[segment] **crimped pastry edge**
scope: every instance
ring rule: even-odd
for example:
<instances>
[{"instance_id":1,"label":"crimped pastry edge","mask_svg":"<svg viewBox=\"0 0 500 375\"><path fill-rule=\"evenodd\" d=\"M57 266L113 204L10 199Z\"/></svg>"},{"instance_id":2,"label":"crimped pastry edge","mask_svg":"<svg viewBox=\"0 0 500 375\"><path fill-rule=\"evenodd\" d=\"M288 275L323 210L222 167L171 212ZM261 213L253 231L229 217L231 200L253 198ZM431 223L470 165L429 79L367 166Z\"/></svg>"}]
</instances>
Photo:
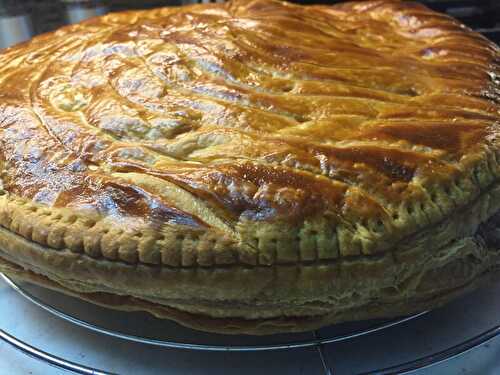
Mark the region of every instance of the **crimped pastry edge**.
<instances>
[{"instance_id":1,"label":"crimped pastry edge","mask_svg":"<svg viewBox=\"0 0 500 375\"><path fill-rule=\"evenodd\" d=\"M485 273L495 273L498 255L493 249L486 249L482 243L472 237L480 223L499 210L500 200L495 198L500 194L500 186L494 186L472 205L433 229L448 245L441 249L433 247L440 238L425 233L414 239L410 246L396 253L383 255L369 261L365 258L338 261L320 265L284 265L269 267L188 268L183 270L139 265L134 266L96 259L80 254L46 248L4 229L0 229L0 246L3 250L0 256L9 262L18 263L25 269L40 273L40 277L71 288L74 293L93 294L97 292L143 301L138 306L148 304L161 306L155 301L170 305L161 307L175 312L161 315L156 308L132 307L124 302L127 309L146 310L168 318L170 314L182 324L189 325L193 315L199 319L256 322L303 320L307 322L293 327L279 325L273 328L251 327L250 323L244 328L235 327L234 333L272 333L282 331L308 329L316 324L322 325L356 318L355 310L370 311L374 300L390 302L376 317L389 316L412 312L403 308L404 304L411 306L418 300L447 301L447 289L459 288ZM206 301L226 301L230 305L245 301L250 303L248 309L232 309L202 304ZM204 327L204 322L195 326L200 329L216 331L221 327ZM284 306L266 306L270 301L281 301ZM186 322L178 316L180 311L189 316ZM232 328L225 327L222 331L230 332ZM183 299L194 303L181 303ZM429 301L425 308L432 307ZM460 232L464 237L456 238ZM256 308L260 303L262 310ZM403 312L399 312L399 304Z\"/></svg>"},{"instance_id":2,"label":"crimped pastry edge","mask_svg":"<svg viewBox=\"0 0 500 375\"><path fill-rule=\"evenodd\" d=\"M500 165L495 151L487 149L477 159L467 174L445 186L434 185L432 189L424 189L426 202L404 202L393 208L391 228L373 228L374 223L358 223L355 228L341 223L332 229L332 224L328 219L320 217L304 221L300 227L293 227L286 223L276 223L240 221L237 226L241 238L237 239L217 229L203 230L182 226L165 226L159 229L152 228L147 224L133 219L116 221L113 217L103 217L94 212L47 206L7 193L0 197L0 225L7 229L43 246L55 249L66 249L93 257L131 264L158 265L168 267L189 268L193 267L264 266L284 264L321 263L357 257L376 258L384 254L398 251L398 246L441 222L458 210L462 210L480 197L483 192L490 189L500 175ZM342 255L344 247L364 248L358 255ZM381 246L385 250L370 251L376 246ZM321 235L321 242L314 238ZM481 221L486 219L483 214Z\"/></svg>"}]
</instances>

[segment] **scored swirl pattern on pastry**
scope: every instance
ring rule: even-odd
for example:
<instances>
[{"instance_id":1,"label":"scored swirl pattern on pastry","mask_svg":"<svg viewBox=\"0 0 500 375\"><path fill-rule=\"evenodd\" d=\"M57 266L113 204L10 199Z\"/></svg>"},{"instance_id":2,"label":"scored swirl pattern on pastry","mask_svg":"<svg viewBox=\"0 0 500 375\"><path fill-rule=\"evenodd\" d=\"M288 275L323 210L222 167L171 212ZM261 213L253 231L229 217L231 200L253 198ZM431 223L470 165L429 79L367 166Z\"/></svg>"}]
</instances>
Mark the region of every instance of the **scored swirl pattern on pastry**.
<instances>
[{"instance_id":1,"label":"scored swirl pattern on pastry","mask_svg":"<svg viewBox=\"0 0 500 375\"><path fill-rule=\"evenodd\" d=\"M55 33L7 50L0 59L0 112L4 199L25 202L21 213L12 213L6 203L2 224L37 242L109 259L186 267L237 263L250 265L322 261L351 256L369 255L395 250L399 241L439 222L443 217L474 200L499 175L497 137L500 118L500 55L498 47L449 18L415 4L378 0L332 6L302 7L271 0L234 1L228 3L112 14L61 29ZM43 218L45 206L61 209L59 217ZM68 220L76 229L58 229L58 220ZM34 220L41 224L20 230Z\"/></svg>"}]
</instances>

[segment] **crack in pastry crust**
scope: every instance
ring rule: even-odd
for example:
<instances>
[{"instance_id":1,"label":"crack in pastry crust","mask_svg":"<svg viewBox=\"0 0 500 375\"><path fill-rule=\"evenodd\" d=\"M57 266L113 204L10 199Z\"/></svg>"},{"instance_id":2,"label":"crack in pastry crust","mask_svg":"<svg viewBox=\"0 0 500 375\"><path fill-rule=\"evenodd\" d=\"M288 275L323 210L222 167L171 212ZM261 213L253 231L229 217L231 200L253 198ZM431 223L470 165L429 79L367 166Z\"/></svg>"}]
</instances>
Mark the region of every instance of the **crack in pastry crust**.
<instances>
[{"instance_id":1,"label":"crack in pastry crust","mask_svg":"<svg viewBox=\"0 0 500 375\"><path fill-rule=\"evenodd\" d=\"M0 199L0 225L63 259L105 262L111 273L114 266L150 269L151 275L164 269L201 275L223 269L271 272L289 267L329 267L333 264L384 262L387 258L411 264L413 253L426 253L422 243L437 251L453 240L462 241L499 209L497 186L500 175L498 132L500 124L500 48L452 19L412 3L386 0L347 3L333 6L299 6L273 0L235 0L225 3L109 14L66 27L6 50L0 55L0 167L4 194ZM39 266L43 256L36 256L25 266L42 274L54 271L55 265ZM235 288L243 299L259 301L266 289L249 276L247 282L262 286L258 295ZM18 250L6 255L12 263L25 264ZM323 276L326 283L343 277L327 272ZM283 271L283 279L293 279L294 271ZM476 218L462 213L474 209ZM227 295L238 296L228 285ZM241 281L235 271L232 283ZM114 291L125 294L123 285ZM211 284L200 276L197 282ZM192 301L204 300L193 294Z\"/></svg>"}]
</instances>

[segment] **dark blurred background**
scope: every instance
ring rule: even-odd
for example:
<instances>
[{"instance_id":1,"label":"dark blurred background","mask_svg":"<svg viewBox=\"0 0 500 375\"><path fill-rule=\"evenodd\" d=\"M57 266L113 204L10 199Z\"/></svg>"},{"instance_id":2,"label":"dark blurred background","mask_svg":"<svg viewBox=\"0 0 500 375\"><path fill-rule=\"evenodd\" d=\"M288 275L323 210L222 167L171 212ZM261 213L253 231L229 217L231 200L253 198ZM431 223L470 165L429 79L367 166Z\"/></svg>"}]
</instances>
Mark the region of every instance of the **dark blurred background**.
<instances>
[{"instance_id":1,"label":"dark blurred background","mask_svg":"<svg viewBox=\"0 0 500 375\"><path fill-rule=\"evenodd\" d=\"M68 23L74 23L86 18L108 12L129 9L148 8L186 4L223 2L223 0L0 0L0 49L29 38L33 35L49 31ZM447 13L459 19L469 26L477 30L496 42L500 44L500 0L419 0L423 3L436 10ZM319 3L326 4L332 4L340 2L339 0L291 0L296 3L309 4Z\"/></svg>"}]
</instances>

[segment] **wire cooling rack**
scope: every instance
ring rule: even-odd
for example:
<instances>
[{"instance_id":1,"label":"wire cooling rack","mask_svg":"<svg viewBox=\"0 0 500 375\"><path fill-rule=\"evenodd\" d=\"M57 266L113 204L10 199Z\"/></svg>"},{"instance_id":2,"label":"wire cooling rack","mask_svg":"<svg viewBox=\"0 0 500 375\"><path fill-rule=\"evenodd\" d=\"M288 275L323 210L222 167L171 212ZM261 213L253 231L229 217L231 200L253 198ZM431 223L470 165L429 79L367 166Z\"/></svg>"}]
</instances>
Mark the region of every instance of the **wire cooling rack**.
<instances>
[{"instance_id":1,"label":"wire cooling rack","mask_svg":"<svg viewBox=\"0 0 500 375\"><path fill-rule=\"evenodd\" d=\"M331 330L326 333L322 330L295 335L280 335L271 338L246 336L233 336L206 334L180 327L172 323L161 322L161 324L173 324L171 332L178 332L173 336L168 336L168 328L161 331L167 331L167 337L155 338L124 332L116 327L103 326L79 317L72 313L51 304L45 298L36 295L28 290L26 286L15 282L4 274L0 274L4 281L17 293L32 303L57 317L97 333L119 339L146 345L161 347L166 350L174 348L179 349L202 351L237 352L284 350L292 350L300 348L316 348L322 364L325 375L334 375L334 366L329 360L323 349L325 345L351 341L379 332L382 344L384 340L384 333L388 328L401 327L406 323L419 318L426 314L425 312L397 319L367 323L361 323L362 327L350 328L339 331ZM405 373L437 364L458 356L467 352L491 340L500 334L500 324L475 336L443 350L403 363L388 368L372 370L362 374L394 374ZM27 355L59 368L81 374L111 374L110 372L76 363L45 351L21 340L14 335L0 329L0 338ZM111 315L117 314L111 310L101 309ZM61 299L72 298L60 295ZM153 317L150 321L158 323Z\"/></svg>"}]
</instances>

